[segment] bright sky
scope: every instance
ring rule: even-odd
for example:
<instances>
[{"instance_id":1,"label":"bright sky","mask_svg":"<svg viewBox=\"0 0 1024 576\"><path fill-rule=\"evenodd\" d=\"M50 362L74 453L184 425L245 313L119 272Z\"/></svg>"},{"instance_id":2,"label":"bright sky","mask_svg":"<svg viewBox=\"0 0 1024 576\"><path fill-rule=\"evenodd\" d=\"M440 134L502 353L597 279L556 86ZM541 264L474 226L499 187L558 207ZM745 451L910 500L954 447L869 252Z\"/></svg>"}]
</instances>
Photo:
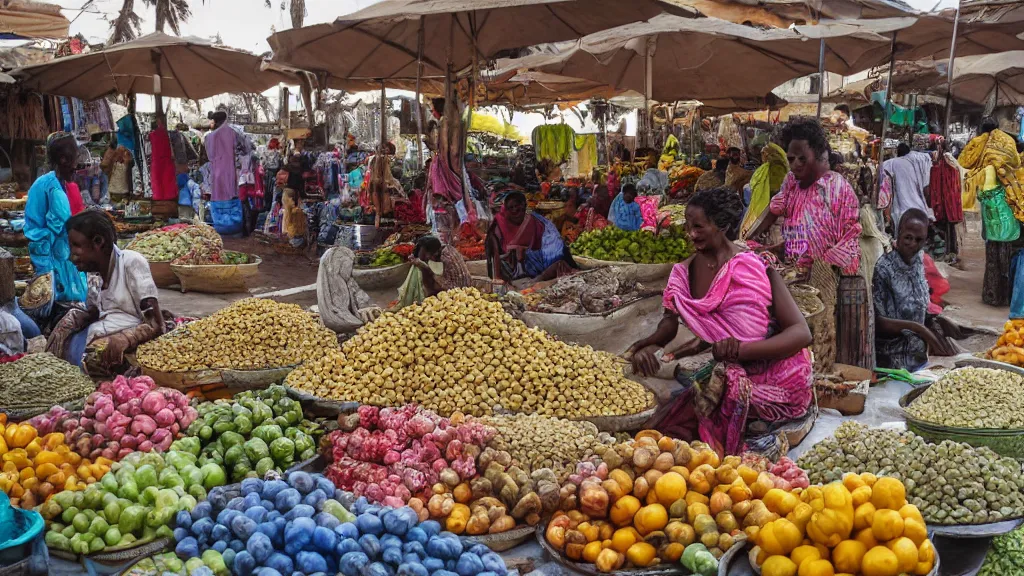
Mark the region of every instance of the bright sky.
<instances>
[{"instance_id":1,"label":"bright sky","mask_svg":"<svg viewBox=\"0 0 1024 576\"><path fill-rule=\"evenodd\" d=\"M219 34L226 45L259 53L270 50L266 40L274 27L279 30L291 27L287 8L290 0L284 0L285 9L281 10L282 0L271 0L273 8L265 8L264 0L190 0L192 18L182 27L182 34L209 38ZM83 12L81 8L88 0L47 0L65 7L65 15L72 20L71 34L81 33L91 42L104 42L109 35L109 22L114 19L124 0L96 0ZM374 4L379 0L306 0L307 13L305 21L306 25L332 21L339 16ZM136 0L135 5L137 13L143 18L143 33L154 31L153 9ZM955 7L955 0L907 0L910 5L919 10L931 10L937 5L941 7Z\"/></svg>"},{"instance_id":2,"label":"bright sky","mask_svg":"<svg viewBox=\"0 0 1024 576\"><path fill-rule=\"evenodd\" d=\"M270 48L265 39L274 31L290 28L289 0L271 0L272 8L266 8L263 0L190 0L192 16L182 27L181 34L213 39L219 33L224 44L256 53L268 52ZM87 0L47 0L63 7L65 15L72 21L71 34L82 33L90 43L105 42L109 37L111 21L115 18L124 0L95 0L84 10ZM306 25L333 21L337 17L373 4L380 0L306 0ZM524 134L529 134L535 126L550 122L562 121L557 118L547 121L539 114L516 113L511 122ZM906 0L913 8L924 11L955 6L956 0ZM143 18L142 29L143 34L155 31L153 9L144 5L141 0L135 0L136 12ZM577 130L593 128L582 126L574 114L565 113L563 119ZM140 98L140 110L149 109L149 103ZM633 133L635 129L632 120L626 132Z\"/></svg>"}]
</instances>

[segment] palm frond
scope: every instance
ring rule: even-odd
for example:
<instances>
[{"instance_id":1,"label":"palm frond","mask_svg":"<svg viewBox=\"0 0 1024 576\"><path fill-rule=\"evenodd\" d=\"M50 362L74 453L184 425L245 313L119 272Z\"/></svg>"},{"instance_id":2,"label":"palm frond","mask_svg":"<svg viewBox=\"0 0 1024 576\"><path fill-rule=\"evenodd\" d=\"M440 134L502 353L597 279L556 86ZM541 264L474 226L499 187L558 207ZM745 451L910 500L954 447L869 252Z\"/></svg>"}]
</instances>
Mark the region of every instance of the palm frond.
<instances>
[{"instance_id":1,"label":"palm frond","mask_svg":"<svg viewBox=\"0 0 1024 576\"><path fill-rule=\"evenodd\" d=\"M109 42L111 44L121 43L135 39L139 34L141 30L141 19L134 11L134 0L124 0L123 4L115 20L111 22L111 36Z\"/></svg>"},{"instance_id":2,"label":"palm frond","mask_svg":"<svg viewBox=\"0 0 1024 576\"><path fill-rule=\"evenodd\" d=\"M148 6L153 6L155 10L156 22L156 31L163 32L167 26L176 35L180 35L181 24L187 21L191 16L188 0L141 0Z\"/></svg>"}]
</instances>

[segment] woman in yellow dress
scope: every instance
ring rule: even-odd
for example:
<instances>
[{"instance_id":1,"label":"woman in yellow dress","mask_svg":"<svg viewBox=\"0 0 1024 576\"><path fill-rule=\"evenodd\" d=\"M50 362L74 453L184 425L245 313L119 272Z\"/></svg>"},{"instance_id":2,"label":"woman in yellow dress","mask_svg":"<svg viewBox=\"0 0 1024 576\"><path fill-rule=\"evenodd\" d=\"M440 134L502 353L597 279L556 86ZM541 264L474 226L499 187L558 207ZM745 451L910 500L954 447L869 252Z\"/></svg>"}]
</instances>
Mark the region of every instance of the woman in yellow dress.
<instances>
[{"instance_id":1,"label":"woman in yellow dress","mask_svg":"<svg viewBox=\"0 0 1024 576\"><path fill-rule=\"evenodd\" d=\"M968 171L964 179L962 196L964 210L976 210L979 193L988 192L995 182L1005 190L1005 199L1017 221L1024 221L1024 168L1013 137L997 128L998 124L991 118L986 118L981 123L978 136L972 139L959 155L958 162ZM990 241L991 233L986 233L986 262L982 296L984 303L995 306L1005 306L1009 304L1012 287L1010 276L1010 262L1015 252L1024 245L1020 240L1010 241Z\"/></svg>"}]
</instances>

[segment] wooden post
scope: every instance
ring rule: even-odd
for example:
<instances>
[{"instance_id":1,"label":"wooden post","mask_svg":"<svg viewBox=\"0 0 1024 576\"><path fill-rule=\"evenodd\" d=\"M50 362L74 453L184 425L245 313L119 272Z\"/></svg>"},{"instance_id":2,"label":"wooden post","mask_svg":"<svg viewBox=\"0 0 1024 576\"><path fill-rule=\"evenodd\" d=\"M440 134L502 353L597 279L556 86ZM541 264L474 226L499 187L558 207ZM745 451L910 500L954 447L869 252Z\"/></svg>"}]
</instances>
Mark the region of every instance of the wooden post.
<instances>
[{"instance_id":1,"label":"wooden post","mask_svg":"<svg viewBox=\"0 0 1024 576\"><path fill-rule=\"evenodd\" d=\"M949 126L951 122L952 114L952 95L951 93L954 74L954 68L956 44L961 5L959 0L956 10L951 42L950 54L947 63L947 90L945 102L945 111L943 131L944 138L948 140L949 136Z\"/></svg>"},{"instance_id":2,"label":"wooden post","mask_svg":"<svg viewBox=\"0 0 1024 576\"><path fill-rule=\"evenodd\" d=\"M417 158L417 169L423 169L422 149L423 141L423 112L421 106L421 84L423 69L424 31L423 26L423 16L419 21L418 39L417 74L415 92L416 92L414 110L416 116L417 130L416 146Z\"/></svg>"},{"instance_id":3,"label":"wooden post","mask_svg":"<svg viewBox=\"0 0 1024 576\"><path fill-rule=\"evenodd\" d=\"M886 89L886 97L883 112L883 124L880 138L878 162L876 182L875 190L872 199L872 205L877 207L881 187L884 176L882 167L884 158L884 142L889 123L890 111L892 77L895 64L897 32L894 30L891 41L891 50L889 68L887 76Z\"/></svg>"},{"instance_id":4,"label":"wooden post","mask_svg":"<svg viewBox=\"0 0 1024 576\"><path fill-rule=\"evenodd\" d=\"M14 258L12 254L0 247L0 305L4 305L14 299L15 295L15 285Z\"/></svg>"},{"instance_id":5,"label":"wooden post","mask_svg":"<svg viewBox=\"0 0 1024 576\"><path fill-rule=\"evenodd\" d=\"M825 77L825 55L826 47L825 40L823 37L820 41L819 54L819 65L818 69L819 79L819 85L817 103L817 117L820 119L822 111L822 107L824 91Z\"/></svg>"}]
</instances>

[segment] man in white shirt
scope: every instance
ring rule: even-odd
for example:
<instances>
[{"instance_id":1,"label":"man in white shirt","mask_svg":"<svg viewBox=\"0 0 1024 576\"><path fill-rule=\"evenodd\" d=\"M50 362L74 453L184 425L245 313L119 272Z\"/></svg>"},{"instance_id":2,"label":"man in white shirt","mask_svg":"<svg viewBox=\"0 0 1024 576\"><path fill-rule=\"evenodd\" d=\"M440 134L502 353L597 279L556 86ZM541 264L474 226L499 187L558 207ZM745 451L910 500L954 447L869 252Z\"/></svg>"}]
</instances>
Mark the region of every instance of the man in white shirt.
<instances>
[{"instance_id":1,"label":"man in white shirt","mask_svg":"<svg viewBox=\"0 0 1024 576\"><path fill-rule=\"evenodd\" d=\"M920 210L927 214L930 220L934 222L934 214L928 205L927 199L930 182L930 175L932 163L930 154L918 152L911 152L910 146L905 143L900 143L897 148L897 157L888 160L883 163L883 168L892 178L893 189L892 212L892 222L898 222L903 213L912 208Z\"/></svg>"}]
</instances>

